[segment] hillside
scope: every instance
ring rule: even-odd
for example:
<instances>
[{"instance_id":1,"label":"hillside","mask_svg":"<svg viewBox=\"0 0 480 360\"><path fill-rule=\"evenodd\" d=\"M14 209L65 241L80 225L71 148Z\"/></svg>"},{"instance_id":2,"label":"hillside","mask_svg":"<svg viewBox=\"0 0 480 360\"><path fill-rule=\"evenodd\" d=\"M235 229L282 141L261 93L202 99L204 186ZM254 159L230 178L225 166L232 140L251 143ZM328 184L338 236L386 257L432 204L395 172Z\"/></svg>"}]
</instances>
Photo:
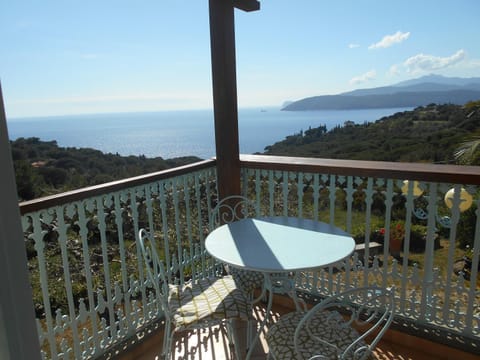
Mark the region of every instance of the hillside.
<instances>
[{"instance_id":1,"label":"hillside","mask_svg":"<svg viewBox=\"0 0 480 360\"><path fill-rule=\"evenodd\" d=\"M357 124L346 122L344 126L339 126L327 132L325 126L309 129L287 137L283 140L265 148L265 154L278 155L365 160L444 163L451 163L455 161L454 156L455 148L473 133L480 131L480 101L462 106L449 104L443 105L432 104L416 108L412 111L400 112L388 117L383 118L371 123Z\"/></svg>"},{"instance_id":2,"label":"hillside","mask_svg":"<svg viewBox=\"0 0 480 360\"><path fill-rule=\"evenodd\" d=\"M59 147L56 141L42 141L37 138L20 138L11 142L12 157L14 161L18 194L19 200L27 200L57 193L135 176L179 166L201 160L196 157L184 157L164 160L162 157L150 158L143 156L121 156L117 154L105 154L100 151L88 148L69 148Z\"/></svg>"},{"instance_id":3,"label":"hillside","mask_svg":"<svg viewBox=\"0 0 480 360\"><path fill-rule=\"evenodd\" d=\"M424 106L431 103L441 104L447 103L460 105L480 98L480 78L450 78L437 75L431 75L420 78L406 81L394 85L367 89L360 89L335 95L316 96L305 98L288 104L281 110L290 111L321 110L335 110L358 109L380 108L411 107Z\"/></svg>"},{"instance_id":4,"label":"hillside","mask_svg":"<svg viewBox=\"0 0 480 360\"><path fill-rule=\"evenodd\" d=\"M474 133L480 133L480 101L462 106L449 104L421 106L412 111L400 112L370 123L356 124L346 121L344 126L339 126L329 131L323 126L302 131L265 148L265 154L278 155L369 160L448 163L454 162L454 152L461 143ZM105 154L97 150L86 148L69 148L59 147L56 141L42 141L37 138L20 138L10 143L15 167L18 195L20 200L26 200L157 171L199 161L198 157L186 157L166 160L160 157L150 159L143 156L121 156L117 154ZM474 164L480 165L480 157L476 157Z\"/></svg>"}]
</instances>

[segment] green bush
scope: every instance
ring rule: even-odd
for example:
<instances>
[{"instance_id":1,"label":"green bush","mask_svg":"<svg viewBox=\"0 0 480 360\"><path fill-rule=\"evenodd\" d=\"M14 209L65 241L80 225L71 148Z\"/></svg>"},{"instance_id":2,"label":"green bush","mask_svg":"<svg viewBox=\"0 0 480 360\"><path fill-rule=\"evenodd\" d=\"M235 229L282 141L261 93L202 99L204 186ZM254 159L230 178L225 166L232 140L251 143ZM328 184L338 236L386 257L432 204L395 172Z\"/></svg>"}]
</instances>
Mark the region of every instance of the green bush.
<instances>
[{"instance_id":1,"label":"green bush","mask_svg":"<svg viewBox=\"0 0 480 360\"><path fill-rule=\"evenodd\" d=\"M413 224L411 226L409 250L413 252L421 252L425 251L427 230L426 226ZM372 222L371 227L370 242L377 242L383 244L384 242L384 225L380 222ZM391 238L395 236L404 239L405 235L404 231L405 227L404 221L392 221L390 225L390 236ZM352 230L352 234L356 244L365 242L365 226L361 225ZM440 247L438 236L435 240L435 247L436 249Z\"/></svg>"},{"instance_id":2,"label":"green bush","mask_svg":"<svg viewBox=\"0 0 480 360\"><path fill-rule=\"evenodd\" d=\"M460 248L465 249L468 247L472 249L474 244L475 228L477 219L476 216L477 206L474 204L471 208L463 212L460 216L459 222L457 228L457 240L459 244Z\"/></svg>"}]
</instances>

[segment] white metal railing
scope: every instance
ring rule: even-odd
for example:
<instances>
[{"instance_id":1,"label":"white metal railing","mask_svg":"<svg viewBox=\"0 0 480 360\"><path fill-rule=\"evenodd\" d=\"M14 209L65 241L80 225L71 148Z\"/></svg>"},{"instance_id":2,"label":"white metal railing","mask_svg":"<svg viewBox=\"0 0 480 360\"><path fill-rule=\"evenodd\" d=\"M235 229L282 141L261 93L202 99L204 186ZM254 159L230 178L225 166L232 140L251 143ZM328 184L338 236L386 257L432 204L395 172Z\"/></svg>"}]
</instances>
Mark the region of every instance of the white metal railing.
<instances>
[{"instance_id":1,"label":"white metal railing","mask_svg":"<svg viewBox=\"0 0 480 360\"><path fill-rule=\"evenodd\" d=\"M54 205L42 208L42 199L22 205L22 219L28 253L31 278L37 315L37 325L43 358L54 359L87 359L97 357L161 317L162 311L144 275L144 268L136 241L138 230L143 227L153 231L162 246L162 254L167 264L167 269L182 280L194 274L190 271L192 260L202 264L203 271L207 271L209 265L202 249L202 241L208 228L208 217L211 202L216 199L216 172L211 160L199 168L193 166L179 174L176 170L163 172L160 175L127 181L120 186L114 184L101 189L91 189L58 196L43 201ZM72 201L68 198L80 198Z\"/></svg>"},{"instance_id":2,"label":"white metal railing","mask_svg":"<svg viewBox=\"0 0 480 360\"><path fill-rule=\"evenodd\" d=\"M356 253L344 263L317 271L302 274L297 283L298 290L311 295L326 295L351 287L376 284L382 286L395 284L398 315L417 324L444 330L449 334L476 341L480 341L480 294L477 280L480 248L479 195L480 174L476 169L454 173L451 168L411 165L408 171L397 169L398 165L375 163L349 162L347 167L342 161L252 156L242 156L242 192L256 203L259 215L281 215L310 218L334 224L352 233L357 242L366 244L364 253ZM153 232L163 246L161 253L171 274L182 281L195 275L192 263L203 272L212 271L212 262L203 252L202 243L209 230L208 217L217 200L215 161L211 160L189 166L21 204L21 209L37 315L38 330L43 357L48 359L95 358L162 317L162 312L144 276L136 241L137 230L143 227ZM458 276L454 273L455 261L465 252L457 247L459 238L465 238L465 233L471 234L470 269L462 268ZM377 255L369 244L389 239L398 229L398 237L403 237L403 246L396 258L392 257L390 241L384 241L382 250ZM458 210L462 186L473 198L473 207L463 213ZM452 210L443 205L443 196L451 188L456 188ZM419 230L425 239L417 239ZM457 178L468 181L450 181Z\"/></svg>"},{"instance_id":3,"label":"white metal railing","mask_svg":"<svg viewBox=\"0 0 480 360\"><path fill-rule=\"evenodd\" d=\"M288 158L244 156L242 164L242 186L244 195L254 198L262 214L302 217L323 221L343 228L354 236L357 243L364 243L364 253L355 252L351 259L335 266L318 271L304 274L297 282L297 289L311 294L327 295L352 287L371 285L388 286L395 285L398 316L420 325L441 330L478 342L480 338L480 283L478 275L480 250L480 192L480 169L470 168L471 174L468 178L472 183L421 181L432 168L425 164L425 172L420 171L416 174L391 170L388 178L387 165L367 163L373 166L368 171L369 176L360 174L365 172L365 163L352 161L342 167L333 167L323 164L321 160L292 158L288 164ZM399 251L393 249L393 241L397 237L404 241ZM369 245L379 242L384 246L378 251ZM456 174L444 174L443 178L461 178ZM461 212L461 207L472 200L468 210ZM445 196L451 188L448 202L450 209L445 202ZM460 167L445 167L445 171L450 171Z\"/></svg>"}]
</instances>

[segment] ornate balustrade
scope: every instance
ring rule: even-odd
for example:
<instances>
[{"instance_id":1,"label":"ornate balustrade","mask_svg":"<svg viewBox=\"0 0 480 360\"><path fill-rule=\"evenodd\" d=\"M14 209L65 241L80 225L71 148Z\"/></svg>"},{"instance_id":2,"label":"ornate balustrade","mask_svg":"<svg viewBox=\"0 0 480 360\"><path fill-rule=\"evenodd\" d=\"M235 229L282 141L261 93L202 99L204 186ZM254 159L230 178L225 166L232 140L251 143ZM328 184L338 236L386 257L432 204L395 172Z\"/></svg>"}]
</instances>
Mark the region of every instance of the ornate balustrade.
<instances>
[{"instance_id":1,"label":"ornate balustrade","mask_svg":"<svg viewBox=\"0 0 480 360\"><path fill-rule=\"evenodd\" d=\"M187 166L27 202L20 205L37 316L37 326L44 359L80 359L95 358L122 341L132 336L160 318L162 311L146 278L136 242L137 231L143 227L155 232L156 238L160 240L161 251L171 275L182 280L195 275L193 263L203 271L208 271L209 264L201 245L208 226L208 215L211 209L210 205L216 198L216 179L215 162L211 160Z\"/></svg>"},{"instance_id":2,"label":"ornate balustrade","mask_svg":"<svg viewBox=\"0 0 480 360\"><path fill-rule=\"evenodd\" d=\"M459 338L472 344L480 339L480 300L478 274L480 241L479 198L480 173L476 167L464 167L241 155L243 193L256 201L259 215L286 215L316 219L337 225L352 233L357 241L364 244L364 254L355 254L341 265L301 275L296 286L306 296L324 295L352 286L376 283L383 286L395 285L399 319ZM154 231L171 275L181 281L213 269L212 262L204 253L202 243L208 231L208 215L217 199L215 160L209 160L191 165L24 203L20 205L36 307L39 336L45 358L95 358L160 319L162 314L144 274L136 243L136 235L142 226ZM472 246L466 253L471 261L458 271L456 261L465 252L458 247L460 240ZM473 197L473 207L461 213L459 205L464 203L461 187ZM444 205L443 198L450 188L457 189L450 201L451 209ZM372 241L383 243L383 248L376 256L368 245ZM403 239L401 250L393 249L393 238Z\"/></svg>"},{"instance_id":3,"label":"ornate balustrade","mask_svg":"<svg viewBox=\"0 0 480 360\"><path fill-rule=\"evenodd\" d=\"M478 167L467 167L417 164L297 158L243 155L241 159L242 173L242 187L244 194L256 199L261 214L305 217L327 222L343 228L354 235L356 242L364 245L364 254L357 253L341 265L302 275L297 282L297 288L309 295L326 295L353 286L376 285L396 287L398 320L406 327L430 329L424 333L458 341L457 345L478 348L480 337L480 281L478 276L480 249L480 190L480 172ZM384 248L378 253L370 250L369 242L382 243ZM395 249L397 241L401 247Z\"/></svg>"}]
</instances>

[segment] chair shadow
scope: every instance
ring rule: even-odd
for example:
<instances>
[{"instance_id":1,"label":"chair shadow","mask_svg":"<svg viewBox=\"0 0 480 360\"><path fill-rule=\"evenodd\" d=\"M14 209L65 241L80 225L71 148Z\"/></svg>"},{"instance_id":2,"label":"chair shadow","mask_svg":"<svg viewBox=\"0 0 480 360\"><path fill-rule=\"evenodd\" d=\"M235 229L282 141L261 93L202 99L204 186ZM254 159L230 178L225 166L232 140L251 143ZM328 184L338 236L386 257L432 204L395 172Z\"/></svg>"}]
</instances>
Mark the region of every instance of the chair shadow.
<instances>
[{"instance_id":1,"label":"chair shadow","mask_svg":"<svg viewBox=\"0 0 480 360\"><path fill-rule=\"evenodd\" d=\"M224 328L220 326L216 326L214 327L204 328L195 330L191 330L186 333L182 333L181 336L176 336L172 350L174 359L196 359L210 359L214 360L227 359L235 359L234 352L234 348L228 344L228 338Z\"/></svg>"},{"instance_id":2,"label":"chair shadow","mask_svg":"<svg viewBox=\"0 0 480 360\"><path fill-rule=\"evenodd\" d=\"M174 360L238 360L235 356L235 350L233 344L229 344L229 342L225 327L217 325L215 326L179 333L175 337L172 350ZM251 360L258 360L267 358L268 349L264 340L265 336L266 330L264 329L252 355ZM247 322L238 320L235 324L236 337L239 342L240 348L246 350L246 333ZM257 326L265 315L265 308L261 305L255 306L254 313L254 317ZM274 313L270 315L273 320L278 319L279 314Z\"/></svg>"}]
</instances>

